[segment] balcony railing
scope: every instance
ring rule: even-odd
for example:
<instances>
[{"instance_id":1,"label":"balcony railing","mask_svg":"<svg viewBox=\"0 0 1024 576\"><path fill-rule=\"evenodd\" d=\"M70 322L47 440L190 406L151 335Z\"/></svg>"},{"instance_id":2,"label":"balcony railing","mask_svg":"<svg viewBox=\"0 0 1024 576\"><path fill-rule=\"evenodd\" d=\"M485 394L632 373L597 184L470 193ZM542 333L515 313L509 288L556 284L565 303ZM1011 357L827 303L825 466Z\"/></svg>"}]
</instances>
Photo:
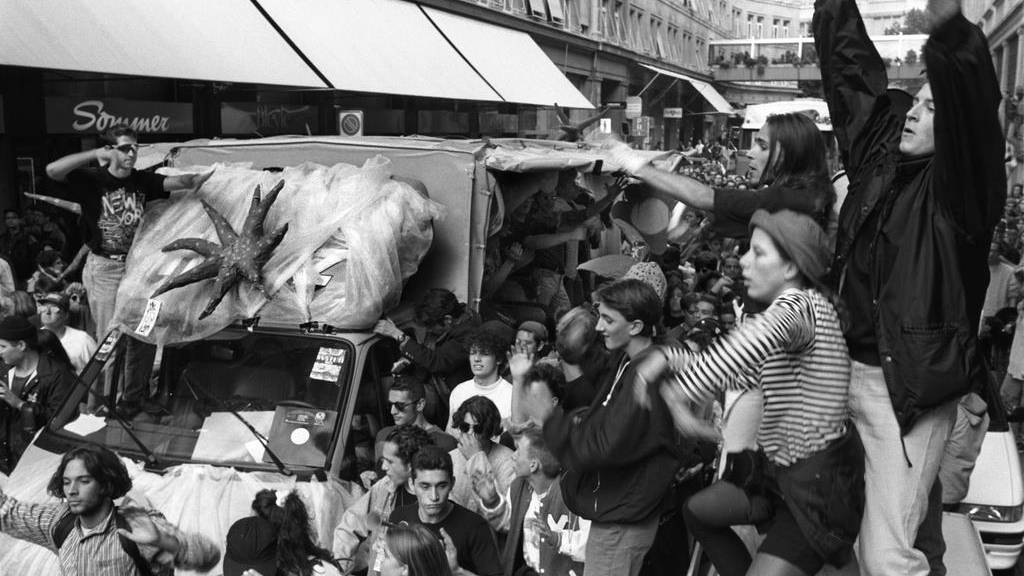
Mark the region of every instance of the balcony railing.
<instances>
[{"instance_id":1,"label":"balcony railing","mask_svg":"<svg viewBox=\"0 0 1024 576\"><path fill-rule=\"evenodd\" d=\"M818 60L813 38L797 38L791 39L773 38L716 40L709 43L708 64L727 75L734 75L726 70L744 68L761 70L774 66L812 66L817 64ZM922 48L927 39L927 35L894 35L876 36L871 38L882 58L889 64L899 64L916 65L920 61Z\"/></svg>"}]
</instances>

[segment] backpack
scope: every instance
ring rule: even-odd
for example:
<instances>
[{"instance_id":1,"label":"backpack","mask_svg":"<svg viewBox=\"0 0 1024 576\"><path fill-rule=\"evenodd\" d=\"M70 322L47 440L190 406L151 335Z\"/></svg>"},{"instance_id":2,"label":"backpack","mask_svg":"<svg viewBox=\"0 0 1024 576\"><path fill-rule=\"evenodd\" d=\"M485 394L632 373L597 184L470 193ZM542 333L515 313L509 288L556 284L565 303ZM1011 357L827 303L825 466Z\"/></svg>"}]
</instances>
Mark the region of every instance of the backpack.
<instances>
[{"instance_id":1,"label":"backpack","mask_svg":"<svg viewBox=\"0 0 1024 576\"><path fill-rule=\"evenodd\" d=\"M118 538L124 552L131 558L137 570L141 576L163 576L167 574L173 574L173 570L158 569L156 572L142 556L137 544L119 533ZM69 513L62 516L54 526L52 534L55 547L58 552L74 527L75 516ZM114 517L117 528L130 531L130 527L124 516L115 508Z\"/></svg>"}]
</instances>

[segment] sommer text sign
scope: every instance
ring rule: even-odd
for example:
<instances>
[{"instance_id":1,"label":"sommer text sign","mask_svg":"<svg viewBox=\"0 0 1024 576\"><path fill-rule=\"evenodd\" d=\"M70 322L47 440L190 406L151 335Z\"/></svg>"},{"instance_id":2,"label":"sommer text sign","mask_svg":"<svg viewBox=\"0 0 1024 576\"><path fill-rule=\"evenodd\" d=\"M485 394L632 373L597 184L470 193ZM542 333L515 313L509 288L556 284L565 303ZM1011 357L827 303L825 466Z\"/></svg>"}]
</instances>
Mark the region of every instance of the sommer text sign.
<instances>
[{"instance_id":1,"label":"sommer text sign","mask_svg":"<svg viewBox=\"0 0 1024 576\"><path fill-rule=\"evenodd\" d=\"M191 103L133 100L114 98L79 98L47 97L45 101L47 131L52 134L100 133L117 124L126 124L140 133L171 134L193 134L193 108Z\"/></svg>"}]
</instances>

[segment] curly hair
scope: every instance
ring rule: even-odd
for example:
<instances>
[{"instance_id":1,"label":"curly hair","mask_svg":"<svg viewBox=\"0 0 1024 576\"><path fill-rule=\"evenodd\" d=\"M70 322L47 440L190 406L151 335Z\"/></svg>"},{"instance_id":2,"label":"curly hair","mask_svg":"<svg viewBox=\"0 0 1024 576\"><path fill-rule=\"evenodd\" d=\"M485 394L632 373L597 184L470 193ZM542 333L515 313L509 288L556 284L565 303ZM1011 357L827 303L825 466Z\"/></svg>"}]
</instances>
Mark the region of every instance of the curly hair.
<instances>
[{"instance_id":1,"label":"curly hair","mask_svg":"<svg viewBox=\"0 0 1024 576\"><path fill-rule=\"evenodd\" d=\"M502 429L501 424L501 416L494 402L485 396L477 395L469 398L461 404L452 417L453 427L458 427L458 424L464 422L467 414L471 415L476 422L483 438L491 438L500 434Z\"/></svg>"},{"instance_id":2,"label":"curly hair","mask_svg":"<svg viewBox=\"0 0 1024 576\"><path fill-rule=\"evenodd\" d=\"M268 521L278 529L276 548L279 573L296 574L300 576L312 576L318 561L330 563L340 570L340 566L329 551L316 545L312 533L312 527L307 509L302 501L294 491L289 492L285 498L282 506L278 506L276 492L265 488L257 493L252 503L252 508L258 516Z\"/></svg>"},{"instance_id":3,"label":"curly hair","mask_svg":"<svg viewBox=\"0 0 1024 576\"><path fill-rule=\"evenodd\" d=\"M396 444L397 453L402 462L407 464L411 463L416 453L423 447L429 445L434 445L434 442L430 434L421 428L410 424L397 426L390 430L386 436L385 441Z\"/></svg>"},{"instance_id":4,"label":"curly hair","mask_svg":"<svg viewBox=\"0 0 1024 576\"><path fill-rule=\"evenodd\" d=\"M113 500L123 496L132 488L132 481L124 464L114 452L102 446L89 444L74 448L64 454L58 467L48 483L47 490L50 495L61 499L65 498L64 487L64 475L67 465L74 460L79 460L99 485L101 494Z\"/></svg>"},{"instance_id":5,"label":"curly hair","mask_svg":"<svg viewBox=\"0 0 1024 576\"><path fill-rule=\"evenodd\" d=\"M473 332L467 342L467 349L471 351L475 349L480 353L486 355L494 355L499 363L503 363L506 359L507 354L506 352L511 343L506 341L497 331L486 328L479 328Z\"/></svg>"}]
</instances>

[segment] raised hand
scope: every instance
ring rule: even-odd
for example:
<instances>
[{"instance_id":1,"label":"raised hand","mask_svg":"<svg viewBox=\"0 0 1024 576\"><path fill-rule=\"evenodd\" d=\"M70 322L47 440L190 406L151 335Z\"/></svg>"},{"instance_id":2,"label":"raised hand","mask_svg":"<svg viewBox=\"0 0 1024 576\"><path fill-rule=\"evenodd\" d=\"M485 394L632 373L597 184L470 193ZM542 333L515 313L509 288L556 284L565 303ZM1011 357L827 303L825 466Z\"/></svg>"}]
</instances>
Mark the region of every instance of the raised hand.
<instances>
[{"instance_id":1,"label":"raised hand","mask_svg":"<svg viewBox=\"0 0 1024 576\"><path fill-rule=\"evenodd\" d=\"M535 356L526 345L520 344L514 344L509 348L508 359L508 364L513 383L521 383L526 373L535 364Z\"/></svg>"},{"instance_id":2,"label":"raised hand","mask_svg":"<svg viewBox=\"0 0 1024 576\"><path fill-rule=\"evenodd\" d=\"M165 532L158 527L154 520L144 513L135 513L131 514L125 514L125 518L131 530L118 529L118 533L137 544L153 546L165 551L173 553L177 552L180 544L174 536Z\"/></svg>"},{"instance_id":3,"label":"raised hand","mask_svg":"<svg viewBox=\"0 0 1024 576\"><path fill-rule=\"evenodd\" d=\"M498 504L499 498L496 482L494 478L493 472L476 472L471 476L472 487L475 493L484 505L489 508L493 508Z\"/></svg>"}]
</instances>

